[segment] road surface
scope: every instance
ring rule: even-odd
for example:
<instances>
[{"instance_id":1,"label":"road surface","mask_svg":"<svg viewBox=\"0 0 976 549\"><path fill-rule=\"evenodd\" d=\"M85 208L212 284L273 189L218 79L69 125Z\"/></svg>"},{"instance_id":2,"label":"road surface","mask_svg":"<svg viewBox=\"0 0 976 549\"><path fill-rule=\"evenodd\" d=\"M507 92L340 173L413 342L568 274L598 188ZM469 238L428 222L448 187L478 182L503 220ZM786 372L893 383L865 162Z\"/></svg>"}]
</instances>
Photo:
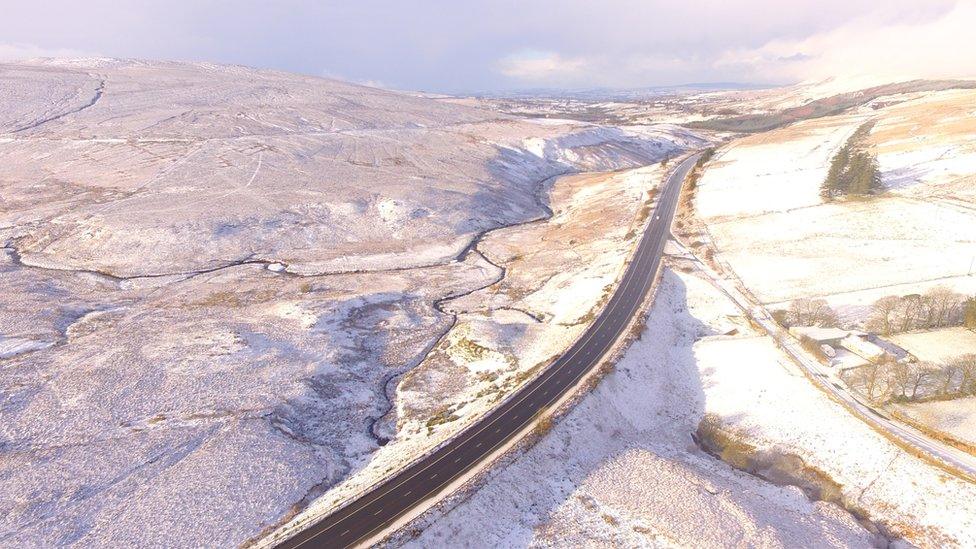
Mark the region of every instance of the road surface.
<instances>
[{"instance_id":1,"label":"road surface","mask_svg":"<svg viewBox=\"0 0 976 549\"><path fill-rule=\"evenodd\" d=\"M699 155L694 155L681 162L669 177L659 195L658 203L631 261L608 303L587 331L543 373L490 413L435 452L383 482L348 505L327 516L280 544L278 548L349 547L362 542L386 527L414 507L422 503L478 464L530 423L537 414L557 401L585 375L600 363L602 358L625 329L647 295L656 276L665 243L668 237L682 182Z\"/></svg>"}]
</instances>

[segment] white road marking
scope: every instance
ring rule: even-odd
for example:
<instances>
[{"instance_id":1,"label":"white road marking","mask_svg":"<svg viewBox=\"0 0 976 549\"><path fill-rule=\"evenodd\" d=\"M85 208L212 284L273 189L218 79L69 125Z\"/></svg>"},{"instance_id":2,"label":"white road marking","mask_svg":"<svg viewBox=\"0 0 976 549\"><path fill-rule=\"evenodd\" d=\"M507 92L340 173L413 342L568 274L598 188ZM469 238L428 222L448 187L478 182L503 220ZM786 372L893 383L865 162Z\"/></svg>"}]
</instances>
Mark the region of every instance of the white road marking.
<instances>
[{"instance_id":1,"label":"white road marking","mask_svg":"<svg viewBox=\"0 0 976 549\"><path fill-rule=\"evenodd\" d=\"M649 266L641 267L642 263L649 262L653 264L656 256L651 256L647 250L640 251L644 243L654 240L650 237L659 237L659 231L651 232L647 230L638 246L637 253L635 260L628 263L628 269L636 269L625 274L625 279L617 289L616 297L621 299L611 299L615 309L619 301L635 293L639 295L647 291L653 280L644 280L633 274L638 270ZM600 339L593 339L605 327L609 328L606 322L611 315L602 313L591 327L584 339L580 340L576 349L569 349L568 353L562 356L563 364L569 364L580 351L594 343L600 344ZM438 458L407 478L402 480L392 487L379 494L373 492L372 497L374 501L379 498L391 492L411 479L416 477L424 471L435 465L439 461L448 456ZM539 377L537 380L542 384L553 381L560 368L551 368L552 371ZM474 437L505 416L500 416L466 437L466 442L473 441ZM529 397L531 392L525 392L520 399L514 399L509 402L511 409L516 409L520 404L524 404ZM681 187L674 187L672 183L673 177L679 174L676 170L668 180L667 184L672 186L672 195L676 196L676 189ZM641 303L632 303L627 318L632 316ZM351 505L347 517L357 512ZM602 355L609 347L605 345L599 354ZM690 168L685 168L682 177L687 174ZM248 184L257 176L257 169ZM589 368L584 368L579 374L583 374ZM690 157L684 162L687 163L695 157ZM479 442L475 447L481 447L483 443ZM350 530L346 530L341 536L347 534ZM660 256L660 250L654 253ZM259 169L261 158L259 153ZM670 204L667 208L671 208L674 204ZM594 350L589 348L590 354ZM358 506L361 511L363 506ZM660 202L659 207L664 203Z\"/></svg>"}]
</instances>

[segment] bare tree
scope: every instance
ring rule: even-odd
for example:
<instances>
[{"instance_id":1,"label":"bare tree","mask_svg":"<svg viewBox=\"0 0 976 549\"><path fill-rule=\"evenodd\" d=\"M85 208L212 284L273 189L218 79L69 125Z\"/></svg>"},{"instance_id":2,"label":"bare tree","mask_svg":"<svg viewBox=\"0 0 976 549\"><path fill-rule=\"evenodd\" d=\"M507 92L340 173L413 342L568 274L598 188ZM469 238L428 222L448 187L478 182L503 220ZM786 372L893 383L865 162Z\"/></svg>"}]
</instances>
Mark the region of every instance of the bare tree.
<instances>
[{"instance_id":1,"label":"bare tree","mask_svg":"<svg viewBox=\"0 0 976 549\"><path fill-rule=\"evenodd\" d=\"M939 385L939 394L943 396L949 396L953 395L958 391L954 385L960 371L958 367L951 361L948 363L942 364L935 375L938 379Z\"/></svg>"},{"instance_id":2,"label":"bare tree","mask_svg":"<svg viewBox=\"0 0 976 549\"><path fill-rule=\"evenodd\" d=\"M918 294L911 294L903 297L900 301L899 309L900 311L900 327L899 331L903 332L911 330L915 324L922 305L922 296Z\"/></svg>"},{"instance_id":3,"label":"bare tree","mask_svg":"<svg viewBox=\"0 0 976 549\"><path fill-rule=\"evenodd\" d=\"M837 327L839 320L836 314L825 300L821 299L797 299L792 302L784 317L789 326L806 326Z\"/></svg>"},{"instance_id":4,"label":"bare tree","mask_svg":"<svg viewBox=\"0 0 976 549\"><path fill-rule=\"evenodd\" d=\"M919 394L920 390L924 390L935 378L937 371L932 364L926 363L914 363L909 366L909 372L908 379L911 391L909 398L913 401L925 396L924 394Z\"/></svg>"},{"instance_id":5,"label":"bare tree","mask_svg":"<svg viewBox=\"0 0 976 549\"><path fill-rule=\"evenodd\" d=\"M945 286L938 286L931 289L925 294L931 303L932 320L935 327L940 327L952 325L957 323L964 297Z\"/></svg>"},{"instance_id":6,"label":"bare tree","mask_svg":"<svg viewBox=\"0 0 976 549\"><path fill-rule=\"evenodd\" d=\"M963 395L976 395L976 354L966 354L953 359L952 364L958 368L960 373L960 381L959 392Z\"/></svg>"},{"instance_id":7,"label":"bare tree","mask_svg":"<svg viewBox=\"0 0 976 549\"><path fill-rule=\"evenodd\" d=\"M914 328L933 328L938 326L938 310L937 301L935 297L926 292L918 297L918 307L914 321Z\"/></svg>"},{"instance_id":8,"label":"bare tree","mask_svg":"<svg viewBox=\"0 0 976 549\"><path fill-rule=\"evenodd\" d=\"M893 396L899 397L902 399L907 399L908 391L910 383L910 372L907 364L903 363L896 363L891 366L890 370L891 380L894 387L898 394Z\"/></svg>"},{"instance_id":9,"label":"bare tree","mask_svg":"<svg viewBox=\"0 0 976 549\"><path fill-rule=\"evenodd\" d=\"M890 335L894 330L895 325L897 321L897 312L901 303L901 298L894 296L886 296L877 300L873 305L872 317L868 325L885 335Z\"/></svg>"},{"instance_id":10,"label":"bare tree","mask_svg":"<svg viewBox=\"0 0 976 549\"><path fill-rule=\"evenodd\" d=\"M893 389L898 385L892 370L895 363L887 356L876 362L872 362L848 371L846 375L848 383L871 401L877 403L883 403L890 399Z\"/></svg>"}]
</instances>

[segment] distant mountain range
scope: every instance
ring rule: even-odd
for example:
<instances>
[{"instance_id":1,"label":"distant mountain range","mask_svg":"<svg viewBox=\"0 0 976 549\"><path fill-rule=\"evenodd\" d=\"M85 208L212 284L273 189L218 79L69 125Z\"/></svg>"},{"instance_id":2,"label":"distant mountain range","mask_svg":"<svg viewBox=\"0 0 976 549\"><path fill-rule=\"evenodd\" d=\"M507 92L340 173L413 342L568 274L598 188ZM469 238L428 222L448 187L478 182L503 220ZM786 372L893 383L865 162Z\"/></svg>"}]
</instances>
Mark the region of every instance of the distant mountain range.
<instances>
[{"instance_id":1,"label":"distant mountain range","mask_svg":"<svg viewBox=\"0 0 976 549\"><path fill-rule=\"evenodd\" d=\"M542 98L559 98L585 100L636 100L669 95L680 95L716 91L766 89L777 86L768 84L759 84L728 82L708 82L704 83L691 83L668 86L658 86L635 88L597 88L572 90L553 88L535 88L518 90L483 92L474 92L460 95L487 98L521 98L525 99Z\"/></svg>"}]
</instances>

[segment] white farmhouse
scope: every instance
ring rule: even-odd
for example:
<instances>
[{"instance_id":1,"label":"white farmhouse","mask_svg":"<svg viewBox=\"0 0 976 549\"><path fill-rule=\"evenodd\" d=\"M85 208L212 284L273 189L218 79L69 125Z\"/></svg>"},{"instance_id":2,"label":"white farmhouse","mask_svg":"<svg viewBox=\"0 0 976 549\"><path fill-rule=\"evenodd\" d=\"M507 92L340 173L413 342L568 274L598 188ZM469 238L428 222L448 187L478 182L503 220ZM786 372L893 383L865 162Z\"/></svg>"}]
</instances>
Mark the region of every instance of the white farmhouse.
<instances>
[{"instance_id":1,"label":"white farmhouse","mask_svg":"<svg viewBox=\"0 0 976 549\"><path fill-rule=\"evenodd\" d=\"M842 340L850 335L849 331L836 328L825 328L814 326L795 326L789 328L789 333L798 339L802 339L806 337L814 341L819 345L826 345L834 347L840 344Z\"/></svg>"},{"instance_id":2,"label":"white farmhouse","mask_svg":"<svg viewBox=\"0 0 976 549\"><path fill-rule=\"evenodd\" d=\"M874 361L883 357L886 353L885 349L857 335L852 334L842 340L840 344L842 347L863 358L869 361Z\"/></svg>"}]
</instances>

